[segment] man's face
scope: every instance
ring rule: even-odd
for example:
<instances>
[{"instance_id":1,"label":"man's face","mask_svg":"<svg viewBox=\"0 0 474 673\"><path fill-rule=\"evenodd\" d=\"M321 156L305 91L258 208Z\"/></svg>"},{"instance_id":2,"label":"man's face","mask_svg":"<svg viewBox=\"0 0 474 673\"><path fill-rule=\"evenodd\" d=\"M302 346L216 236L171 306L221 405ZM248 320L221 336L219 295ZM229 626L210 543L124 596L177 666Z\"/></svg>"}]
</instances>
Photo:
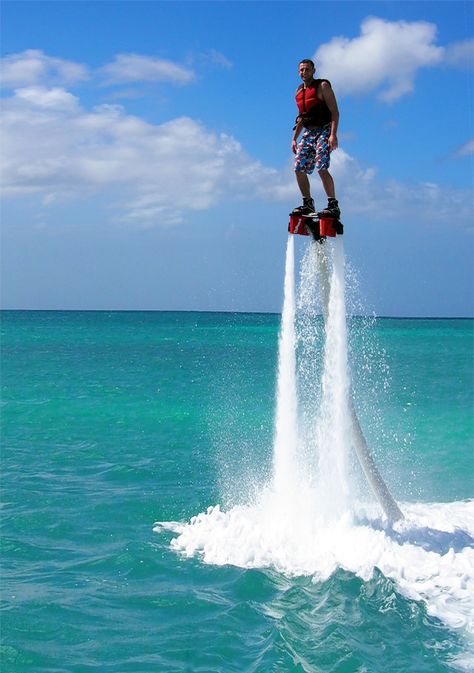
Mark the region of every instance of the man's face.
<instances>
[{"instance_id":1,"label":"man's face","mask_svg":"<svg viewBox=\"0 0 474 673\"><path fill-rule=\"evenodd\" d=\"M312 80L315 70L315 69L311 64L305 63L300 63L299 66L299 74L301 78L304 82L309 82Z\"/></svg>"}]
</instances>

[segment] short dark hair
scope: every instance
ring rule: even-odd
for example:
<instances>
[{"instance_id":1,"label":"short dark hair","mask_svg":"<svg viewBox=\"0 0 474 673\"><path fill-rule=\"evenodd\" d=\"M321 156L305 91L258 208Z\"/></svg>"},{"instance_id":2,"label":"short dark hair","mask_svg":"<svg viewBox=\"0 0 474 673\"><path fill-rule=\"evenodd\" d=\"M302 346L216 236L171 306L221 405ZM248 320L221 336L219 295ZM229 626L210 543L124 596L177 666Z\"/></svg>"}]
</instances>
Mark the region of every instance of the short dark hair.
<instances>
[{"instance_id":1,"label":"short dark hair","mask_svg":"<svg viewBox=\"0 0 474 673\"><path fill-rule=\"evenodd\" d=\"M304 63L307 64L311 65L314 69L315 67L315 63L310 59L302 59L299 64L300 65Z\"/></svg>"}]
</instances>

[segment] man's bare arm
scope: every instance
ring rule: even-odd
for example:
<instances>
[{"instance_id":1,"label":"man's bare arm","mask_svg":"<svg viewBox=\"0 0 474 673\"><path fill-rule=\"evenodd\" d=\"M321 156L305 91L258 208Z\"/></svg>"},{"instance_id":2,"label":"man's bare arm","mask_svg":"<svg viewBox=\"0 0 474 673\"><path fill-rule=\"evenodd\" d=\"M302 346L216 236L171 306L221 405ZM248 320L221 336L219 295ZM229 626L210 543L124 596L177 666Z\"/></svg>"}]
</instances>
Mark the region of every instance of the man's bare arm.
<instances>
[{"instance_id":1,"label":"man's bare arm","mask_svg":"<svg viewBox=\"0 0 474 673\"><path fill-rule=\"evenodd\" d=\"M339 121L339 112L337 102L331 86L328 82L322 82L320 86L320 95L331 112L331 131L329 139L330 148L335 150L338 146L337 133Z\"/></svg>"},{"instance_id":2,"label":"man's bare arm","mask_svg":"<svg viewBox=\"0 0 474 673\"><path fill-rule=\"evenodd\" d=\"M303 127L303 122L301 119L296 123L292 140L292 149L293 153L296 153L297 144L297 140L300 133Z\"/></svg>"}]
</instances>

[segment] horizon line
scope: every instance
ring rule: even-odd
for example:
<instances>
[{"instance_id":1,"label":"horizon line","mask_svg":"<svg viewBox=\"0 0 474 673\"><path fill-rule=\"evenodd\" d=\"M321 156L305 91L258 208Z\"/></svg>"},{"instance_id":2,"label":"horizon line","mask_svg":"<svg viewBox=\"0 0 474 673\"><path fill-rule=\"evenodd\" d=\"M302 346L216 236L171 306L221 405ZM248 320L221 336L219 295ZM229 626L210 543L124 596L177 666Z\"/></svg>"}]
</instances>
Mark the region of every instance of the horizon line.
<instances>
[{"instance_id":1,"label":"horizon line","mask_svg":"<svg viewBox=\"0 0 474 673\"><path fill-rule=\"evenodd\" d=\"M57 313L190 313L223 314L258 315L281 315L281 312L273 311L260 311L226 310L194 309L53 309L37 308L33 309L17 308L0 308L0 313L13 312L44 312ZM368 317L377 319L420 320L474 320L474 315L468 316L435 316L431 315L427 316L417 315L408 316L392 315L380 315L373 313L361 314L351 314L351 317L357 317L364 318Z\"/></svg>"}]
</instances>

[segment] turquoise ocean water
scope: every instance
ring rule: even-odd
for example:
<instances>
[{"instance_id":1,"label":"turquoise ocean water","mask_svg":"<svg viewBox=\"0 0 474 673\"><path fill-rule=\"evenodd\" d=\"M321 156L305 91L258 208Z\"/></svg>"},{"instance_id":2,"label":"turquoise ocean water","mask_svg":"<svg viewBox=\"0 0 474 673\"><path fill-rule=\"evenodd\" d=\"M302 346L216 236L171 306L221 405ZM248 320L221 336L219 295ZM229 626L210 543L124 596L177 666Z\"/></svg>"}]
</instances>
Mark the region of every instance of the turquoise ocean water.
<instances>
[{"instance_id":1,"label":"turquoise ocean water","mask_svg":"<svg viewBox=\"0 0 474 673\"><path fill-rule=\"evenodd\" d=\"M262 491L271 474L279 315L259 314L141 312L2 312L2 673L111 672L294 673L418 673L473 669L473 637L466 625L470 609L466 594L472 577L467 555L474 545L469 499L473 497L473 324L471 320L352 319L350 326L354 383L360 419L389 486L403 508L429 524L401 532L385 530L377 517L361 528L382 545L390 543L391 562L360 573L342 561L330 572L291 570L291 549L287 567L257 562L259 541L254 538L243 565L209 560L203 552L207 540L216 546L215 559L228 541L214 534L227 526L227 520L205 515L199 544L189 548L196 526L185 522L214 506L236 515ZM423 582L410 571L422 552L422 566L430 568ZM370 551L361 544L357 552L361 558ZM430 586L432 576L445 579ZM451 577L451 566L462 570Z\"/></svg>"}]
</instances>

